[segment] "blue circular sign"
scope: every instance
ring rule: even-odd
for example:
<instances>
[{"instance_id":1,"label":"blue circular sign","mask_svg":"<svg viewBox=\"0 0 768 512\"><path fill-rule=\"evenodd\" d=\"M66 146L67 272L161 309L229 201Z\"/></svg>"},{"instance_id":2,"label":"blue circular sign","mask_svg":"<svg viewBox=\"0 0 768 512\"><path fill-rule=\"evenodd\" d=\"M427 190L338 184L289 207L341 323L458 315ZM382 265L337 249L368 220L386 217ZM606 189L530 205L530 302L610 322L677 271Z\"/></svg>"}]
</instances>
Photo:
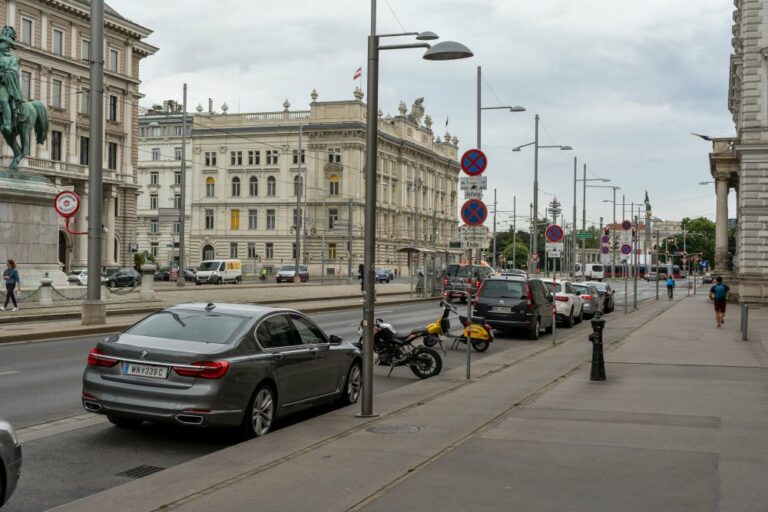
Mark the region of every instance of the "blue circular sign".
<instances>
[{"instance_id":1,"label":"blue circular sign","mask_svg":"<svg viewBox=\"0 0 768 512\"><path fill-rule=\"evenodd\" d=\"M480 149L470 149L463 154L460 162L462 170L469 176L477 176L483 173L487 167L488 161L486 156Z\"/></svg>"},{"instance_id":2,"label":"blue circular sign","mask_svg":"<svg viewBox=\"0 0 768 512\"><path fill-rule=\"evenodd\" d=\"M552 243L556 243L561 241L564 233L560 225L553 224L548 227L545 232L545 235L548 241Z\"/></svg>"},{"instance_id":3,"label":"blue circular sign","mask_svg":"<svg viewBox=\"0 0 768 512\"><path fill-rule=\"evenodd\" d=\"M471 226L477 226L483 224L487 217L488 213L486 205L481 200L469 200L464 203L461 208L461 216L464 223Z\"/></svg>"},{"instance_id":4,"label":"blue circular sign","mask_svg":"<svg viewBox=\"0 0 768 512\"><path fill-rule=\"evenodd\" d=\"M622 254L627 255L631 254L632 250L630 245L628 244L623 244L621 248L621 252Z\"/></svg>"},{"instance_id":5,"label":"blue circular sign","mask_svg":"<svg viewBox=\"0 0 768 512\"><path fill-rule=\"evenodd\" d=\"M632 222L628 220L624 220L622 223L622 226L623 230L628 230L632 228Z\"/></svg>"}]
</instances>

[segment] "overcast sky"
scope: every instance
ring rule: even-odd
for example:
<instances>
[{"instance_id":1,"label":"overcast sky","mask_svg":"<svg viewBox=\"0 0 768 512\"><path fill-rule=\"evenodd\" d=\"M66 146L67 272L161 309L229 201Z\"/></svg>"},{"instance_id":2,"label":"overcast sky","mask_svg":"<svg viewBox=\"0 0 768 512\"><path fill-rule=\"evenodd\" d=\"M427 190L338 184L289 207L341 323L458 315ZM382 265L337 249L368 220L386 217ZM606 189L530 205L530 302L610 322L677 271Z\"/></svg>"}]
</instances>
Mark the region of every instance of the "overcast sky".
<instances>
[{"instance_id":1,"label":"overcast sky","mask_svg":"<svg viewBox=\"0 0 768 512\"><path fill-rule=\"evenodd\" d=\"M707 154L712 145L688 134L693 131L713 136L732 136L734 129L726 104L733 4L724 0L418 0L379 0L378 33L433 30L444 40L458 40L474 50L475 58L449 62L422 61L420 49L382 52L380 72L380 108L395 115L400 99L409 104L423 95L426 113L433 116L436 135L443 135L446 117L450 118L448 130L459 138L461 151L475 146L476 66L483 68L483 106L523 105L528 112L484 111L483 148L489 156L489 188L498 188L499 210L511 210L516 195L519 215L528 215L533 195L533 148L512 152L512 147L534 141L534 113L541 116L540 144L573 145L572 151L540 150L540 212L556 194L570 218L573 201L573 156L587 163L588 177L609 178L630 201L641 201L647 188L655 215L670 220L702 215L714 219L714 185L698 186L699 181L711 180ZM154 31L147 41L161 50L141 63L143 107L181 96L182 82L189 83L189 110L213 97L217 109L226 101L231 112L278 111L287 97L295 110L307 108L314 87L322 100L352 99L354 70L365 65L366 37L370 27L369 2L358 0L215 0L112 0L107 2L124 16ZM611 190L595 188L587 190L587 220L597 224L599 217L612 218ZM581 224L581 194L579 190L579 220Z\"/></svg>"}]
</instances>

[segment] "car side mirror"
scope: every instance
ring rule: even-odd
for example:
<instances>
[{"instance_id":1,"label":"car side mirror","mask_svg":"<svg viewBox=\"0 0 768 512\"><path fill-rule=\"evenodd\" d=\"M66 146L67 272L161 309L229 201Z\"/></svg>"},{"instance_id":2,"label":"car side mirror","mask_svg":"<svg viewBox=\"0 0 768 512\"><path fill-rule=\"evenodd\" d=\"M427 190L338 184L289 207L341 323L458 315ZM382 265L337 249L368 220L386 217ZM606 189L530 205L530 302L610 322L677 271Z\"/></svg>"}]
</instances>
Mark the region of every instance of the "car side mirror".
<instances>
[{"instance_id":1,"label":"car side mirror","mask_svg":"<svg viewBox=\"0 0 768 512\"><path fill-rule=\"evenodd\" d=\"M340 345L342 342L343 340L344 339L336 335L330 335L329 340L331 345Z\"/></svg>"}]
</instances>

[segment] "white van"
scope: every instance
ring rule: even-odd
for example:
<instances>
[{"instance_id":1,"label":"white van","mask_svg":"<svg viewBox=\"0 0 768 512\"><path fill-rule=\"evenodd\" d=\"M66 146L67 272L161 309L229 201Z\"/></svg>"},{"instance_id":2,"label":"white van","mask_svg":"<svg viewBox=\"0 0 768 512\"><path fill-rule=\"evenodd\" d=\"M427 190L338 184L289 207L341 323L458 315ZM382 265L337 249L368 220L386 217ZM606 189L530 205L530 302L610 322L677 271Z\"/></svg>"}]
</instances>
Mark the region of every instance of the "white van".
<instances>
[{"instance_id":1,"label":"white van","mask_svg":"<svg viewBox=\"0 0 768 512\"><path fill-rule=\"evenodd\" d=\"M604 278L604 265L600 263L586 263L586 275L585 277L581 269L581 265L577 263L576 266L576 276L584 278L587 280L598 281L602 281Z\"/></svg>"},{"instance_id":2,"label":"white van","mask_svg":"<svg viewBox=\"0 0 768 512\"><path fill-rule=\"evenodd\" d=\"M195 275L195 281L198 286L204 283L222 284L226 282L238 284L242 282L242 272L241 261L238 259L222 259L218 260L204 260L199 266Z\"/></svg>"}]
</instances>

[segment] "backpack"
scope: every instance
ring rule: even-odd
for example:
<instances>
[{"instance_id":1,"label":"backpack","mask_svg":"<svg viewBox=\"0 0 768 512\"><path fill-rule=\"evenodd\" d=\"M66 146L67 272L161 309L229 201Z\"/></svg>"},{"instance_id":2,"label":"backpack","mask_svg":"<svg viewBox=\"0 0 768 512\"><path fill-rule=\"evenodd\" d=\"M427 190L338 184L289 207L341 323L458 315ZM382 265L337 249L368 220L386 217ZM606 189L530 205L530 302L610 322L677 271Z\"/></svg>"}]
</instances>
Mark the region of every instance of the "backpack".
<instances>
[{"instance_id":1,"label":"backpack","mask_svg":"<svg viewBox=\"0 0 768 512\"><path fill-rule=\"evenodd\" d=\"M729 290L727 286L723 284L718 284L713 287L714 297L715 300L725 300L727 296L728 290Z\"/></svg>"}]
</instances>

